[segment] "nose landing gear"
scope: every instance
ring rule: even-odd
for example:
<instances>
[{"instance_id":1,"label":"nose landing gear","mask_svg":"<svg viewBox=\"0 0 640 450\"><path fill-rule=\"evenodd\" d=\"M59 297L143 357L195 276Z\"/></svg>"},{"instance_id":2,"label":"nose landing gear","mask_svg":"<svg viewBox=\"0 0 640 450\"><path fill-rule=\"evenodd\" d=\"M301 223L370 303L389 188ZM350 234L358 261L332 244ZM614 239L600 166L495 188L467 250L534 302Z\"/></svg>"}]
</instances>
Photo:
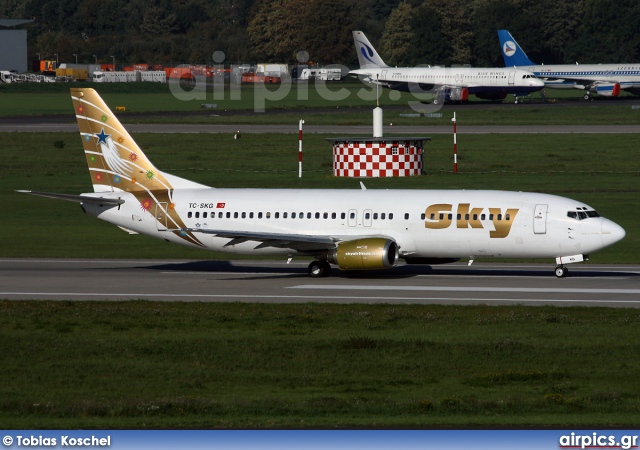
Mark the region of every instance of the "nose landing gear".
<instances>
[{"instance_id":1,"label":"nose landing gear","mask_svg":"<svg viewBox=\"0 0 640 450\"><path fill-rule=\"evenodd\" d=\"M569 272L567 267L566 269L566 267L562 265L558 265L555 269L555 273L556 277L561 278L563 278L567 276Z\"/></svg>"}]
</instances>

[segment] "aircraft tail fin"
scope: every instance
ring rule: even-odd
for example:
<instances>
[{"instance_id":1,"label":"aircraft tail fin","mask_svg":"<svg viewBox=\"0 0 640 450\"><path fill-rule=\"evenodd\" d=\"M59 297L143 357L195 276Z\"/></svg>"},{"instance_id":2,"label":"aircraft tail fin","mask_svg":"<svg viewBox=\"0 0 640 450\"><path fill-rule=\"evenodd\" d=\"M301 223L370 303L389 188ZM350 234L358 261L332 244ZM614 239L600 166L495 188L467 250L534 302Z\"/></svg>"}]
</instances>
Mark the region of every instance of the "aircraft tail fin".
<instances>
[{"instance_id":1,"label":"aircraft tail fin","mask_svg":"<svg viewBox=\"0 0 640 450\"><path fill-rule=\"evenodd\" d=\"M536 65L527 56L526 54L507 30L498 30L498 35L500 42L502 54L506 67L521 66L527 66Z\"/></svg>"},{"instance_id":2,"label":"aircraft tail fin","mask_svg":"<svg viewBox=\"0 0 640 450\"><path fill-rule=\"evenodd\" d=\"M95 90L88 88L71 88L71 95L74 108L87 162L91 176L94 192L105 192L124 191L138 193L162 190L169 191L177 187L204 187L196 183L163 173L154 166Z\"/></svg>"},{"instance_id":3,"label":"aircraft tail fin","mask_svg":"<svg viewBox=\"0 0 640 450\"><path fill-rule=\"evenodd\" d=\"M352 32L360 66L361 69L365 68L388 67L386 63L382 59L371 44L363 32L359 31L354 31Z\"/></svg>"}]
</instances>

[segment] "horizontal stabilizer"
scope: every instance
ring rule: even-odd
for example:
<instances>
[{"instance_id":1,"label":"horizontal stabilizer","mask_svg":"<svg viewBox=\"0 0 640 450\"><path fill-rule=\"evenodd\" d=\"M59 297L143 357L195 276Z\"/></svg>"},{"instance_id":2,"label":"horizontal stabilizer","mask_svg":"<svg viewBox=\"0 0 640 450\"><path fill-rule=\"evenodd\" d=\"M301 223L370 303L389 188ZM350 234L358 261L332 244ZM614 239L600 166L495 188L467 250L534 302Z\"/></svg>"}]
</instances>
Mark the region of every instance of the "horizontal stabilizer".
<instances>
[{"instance_id":1,"label":"horizontal stabilizer","mask_svg":"<svg viewBox=\"0 0 640 450\"><path fill-rule=\"evenodd\" d=\"M75 202L82 203L87 203L103 205L120 205L125 203L125 201L121 199L114 199L98 197L87 196L81 195L75 195L55 193L42 192L25 190L19 190L15 192L23 193L50 198L58 199Z\"/></svg>"}]
</instances>

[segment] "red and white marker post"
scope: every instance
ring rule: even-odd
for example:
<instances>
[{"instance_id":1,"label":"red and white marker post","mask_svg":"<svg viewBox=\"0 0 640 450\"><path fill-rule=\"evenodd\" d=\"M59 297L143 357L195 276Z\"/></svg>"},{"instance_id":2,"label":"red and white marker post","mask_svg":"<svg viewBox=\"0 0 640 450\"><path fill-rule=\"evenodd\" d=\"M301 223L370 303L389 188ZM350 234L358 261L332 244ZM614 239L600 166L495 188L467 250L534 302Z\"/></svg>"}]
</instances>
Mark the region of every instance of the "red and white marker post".
<instances>
[{"instance_id":1,"label":"red and white marker post","mask_svg":"<svg viewBox=\"0 0 640 450\"><path fill-rule=\"evenodd\" d=\"M299 163L299 178L303 177L302 176L302 124L304 124L304 120L300 120L299 123L299 155L298 159Z\"/></svg>"},{"instance_id":2,"label":"red and white marker post","mask_svg":"<svg viewBox=\"0 0 640 450\"><path fill-rule=\"evenodd\" d=\"M457 135L456 118L456 114L455 111L452 119L453 125L453 141L454 145L453 149L454 153L454 174L458 173L457 156Z\"/></svg>"}]
</instances>

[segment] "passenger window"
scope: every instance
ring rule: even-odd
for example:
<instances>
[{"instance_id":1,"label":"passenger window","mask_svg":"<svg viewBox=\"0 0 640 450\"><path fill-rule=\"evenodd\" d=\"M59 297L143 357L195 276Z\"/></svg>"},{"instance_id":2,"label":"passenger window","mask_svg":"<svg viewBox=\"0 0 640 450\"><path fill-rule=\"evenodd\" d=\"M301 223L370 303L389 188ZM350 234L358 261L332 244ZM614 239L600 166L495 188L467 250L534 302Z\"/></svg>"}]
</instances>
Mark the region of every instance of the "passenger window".
<instances>
[{"instance_id":1,"label":"passenger window","mask_svg":"<svg viewBox=\"0 0 640 450\"><path fill-rule=\"evenodd\" d=\"M242 212L241 216L244 220L246 217L246 212Z\"/></svg>"},{"instance_id":2,"label":"passenger window","mask_svg":"<svg viewBox=\"0 0 640 450\"><path fill-rule=\"evenodd\" d=\"M283 213L283 218L286 219L288 215L288 213L286 212Z\"/></svg>"},{"instance_id":3,"label":"passenger window","mask_svg":"<svg viewBox=\"0 0 640 450\"><path fill-rule=\"evenodd\" d=\"M223 212L219 212L218 214L218 218L223 218Z\"/></svg>"},{"instance_id":4,"label":"passenger window","mask_svg":"<svg viewBox=\"0 0 640 450\"><path fill-rule=\"evenodd\" d=\"M320 218L320 213L318 212L315 213L315 218L318 219Z\"/></svg>"},{"instance_id":5,"label":"passenger window","mask_svg":"<svg viewBox=\"0 0 640 450\"><path fill-rule=\"evenodd\" d=\"M447 217L450 221L452 218L452 214L448 214Z\"/></svg>"},{"instance_id":6,"label":"passenger window","mask_svg":"<svg viewBox=\"0 0 640 450\"><path fill-rule=\"evenodd\" d=\"M275 215L275 219L278 219L279 217L279 212L276 212Z\"/></svg>"},{"instance_id":7,"label":"passenger window","mask_svg":"<svg viewBox=\"0 0 640 450\"><path fill-rule=\"evenodd\" d=\"M252 219L254 218L254 213L252 212L249 213L249 218Z\"/></svg>"},{"instance_id":8,"label":"passenger window","mask_svg":"<svg viewBox=\"0 0 640 450\"><path fill-rule=\"evenodd\" d=\"M187 216L188 218L192 218L193 213L190 211L189 211Z\"/></svg>"},{"instance_id":9,"label":"passenger window","mask_svg":"<svg viewBox=\"0 0 640 450\"><path fill-rule=\"evenodd\" d=\"M203 212L203 218L207 218L208 213L207 212Z\"/></svg>"},{"instance_id":10,"label":"passenger window","mask_svg":"<svg viewBox=\"0 0 640 450\"><path fill-rule=\"evenodd\" d=\"M311 219L312 218L312 214L313 213L309 212L307 214L307 219Z\"/></svg>"},{"instance_id":11,"label":"passenger window","mask_svg":"<svg viewBox=\"0 0 640 450\"><path fill-rule=\"evenodd\" d=\"M239 217L239 213L237 212L234 213L234 218L238 219L237 218Z\"/></svg>"},{"instance_id":12,"label":"passenger window","mask_svg":"<svg viewBox=\"0 0 640 450\"><path fill-rule=\"evenodd\" d=\"M197 212L195 214L195 218L199 218L200 214L201 213Z\"/></svg>"},{"instance_id":13,"label":"passenger window","mask_svg":"<svg viewBox=\"0 0 640 450\"><path fill-rule=\"evenodd\" d=\"M485 220L486 216L485 214L481 214L480 218L482 219L480 220Z\"/></svg>"},{"instance_id":14,"label":"passenger window","mask_svg":"<svg viewBox=\"0 0 640 450\"><path fill-rule=\"evenodd\" d=\"M489 220L493 220L494 216L495 215L491 214L489 216Z\"/></svg>"},{"instance_id":15,"label":"passenger window","mask_svg":"<svg viewBox=\"0 0 640 450\"><path fill-rule=\"evenodd\" d=\"M324 219L328 219L328 214L329 213L325 212L324 211L323 216Z\"/></svg>"},{"instance_id":16,"label":"passenger window","mask_svg":"<svg viewBox=\"0 0 640 450\"><path fill-rule=\"evenodd\" d=\"M421 220L425 220L426 216L425 213L422 213L421 216Z\"/></svg>"},{"instance_id":17,"label":"passenger window","mask_svg":"<svg viewBox=\"0 0 640 450\"><path fill-rule=\"evenodd\" d=\"M469 220L470 219L470 215L469 214L465 214L465 220Z\"/></svg>"},{"instance_id":18,"label":"passenger window","mask_svg":"<svg viewBox=\"0 0 640 450\"><path fill-rule=\"evenodd\" d=\"M262 219L263 215L262 211L261 213L260 211L258 214L258 219Z\"/></svg>"},{"instance_id":19,"label":"passenger window","mask_svg":"<svg viewBox=\"0 0 640 450\"><path fill-rule=\"evenodd\" d=\"M502 214L498 214L497 216L497 220L500 221L502 220Z\"/></svg>"},{"instance_id":20,"label":"passenger window","mask_svg":"<svg viewBox=\"0 0 640 450\"><path fill-rule=\"evenodd\" d=\"M392 220L393 218L393 213L389 213L389 220Z\"/></svg>"},{"instance_id":21,"label":"passenger window","mask_svg":"<svg viewBox=\"0 0 640 450\"><path fill-rule=\"evenodd\" d=\"M291 218L294 219L296 218L296 214L294 211L291 215Z\"/></svg>"},{"instance_id":22,"label":"passenger window","mask_svg":"<svg viewBox=\"0 0 640 450\"><path fill-rule=\"evenodd\" d=\"M404 217L406 221L407 220L409 219L409 213L405 213Z\"/></svg>"},{"instance_id":23,"label":"passenger window","mask_svg":"<svg viewBox=\"0 0 640 450\"><path fill-rule=\"evenodd\" d=\"M456 219L459 220L461 220L461 214L457 214L457 215Z\"/></svg>"},{"instance_id":24,"label":"passenger window","mask_svg":"<svg viewBox=\"0 0 640 450\"><path fill-rule=\"evenodd\" d=\"M352 212L350 214L350 219L355 219L355 214L356 213Z\"/></svg>"},{"instance_id":25,"label":"passenger window","mask_svg":"<svg viewBox=\"0 0 640 450\"><path fill-rule=\"evenodd\" d=\"M227 219L231 218L231 213L229 212L226 213L226 217Z\"/></svg>"},{"instance_id":26,"label":"passenger window","mask_svg":"<svg viewBox=\"0 0 640 450\"><path fill-rule=\"evenodd\" d=\"M380 216L381 220L385 220L385 213L381 213Z\"/></svg>"},{"instance_id":27,"label":"passenger window","mask_svg":"<svg viewBox=\"0 0 640 450\"><path fill-rule=\"evenodd\" d=\"M510 214L506 214L505 216L505 220L508 221L512 220L510 218Z\"/></svg>"},{"instance_id":28,"label":"passenger window","mask_svg":"<svg viewBox=\"0 0 640 450\"><path fill-rule=\"evenodd\" d=\"M266 219L270 219L271 218L271 214L270 212L266 212L266 216L265 214Z\"/></svg>"},{"instance_id":29,"label":"passenger window","mask_svg":"<svg viewBox=\"0 0 640 450\"><path fill-rule=\"evenodd\" d=\"M344 212L342 213L341 214L341 219L345 220L344 219L346 218L346 214Z\"/></svg>"},{"instance_id":30,"label":"passenger window","mask_svg":"<svg viewBox=\"0 0 640 450\"><path fill-rule=\"evenodd\" d=\"M373 219L376 220L378 219L378 213L374 213L373 215Z\"/></svg>"}]
</instances>

